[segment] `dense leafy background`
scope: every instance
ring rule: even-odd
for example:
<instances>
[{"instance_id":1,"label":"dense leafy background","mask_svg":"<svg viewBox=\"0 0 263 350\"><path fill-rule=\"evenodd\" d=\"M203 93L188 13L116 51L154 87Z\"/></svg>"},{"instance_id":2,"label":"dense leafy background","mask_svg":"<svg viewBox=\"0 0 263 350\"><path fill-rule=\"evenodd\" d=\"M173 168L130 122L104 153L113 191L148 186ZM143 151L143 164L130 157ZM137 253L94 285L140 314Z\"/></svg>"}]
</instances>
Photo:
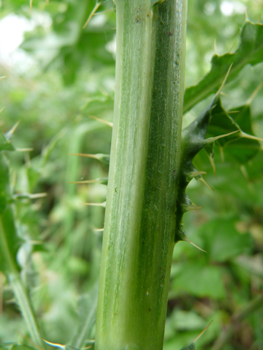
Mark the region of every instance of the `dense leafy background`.
<instances>
[{"instance_id":1,"label":"dense leafy background","mask_svg":"<svg viewBox=\"0 0 263 350\"><path fill-rule=\"evenodd\" d=\"M3 0L0 12L1 37L8 36L8 30L1 24L8 20L17 36L27 27L21 47L8 54L0 50L0 75L8 77L0 82L2 99L0 108L5 107L1 115L1 128L5 133L18 121L21 121L13 137L13 145L17 148L34 148L29 152L9 152L12 187L15 194L47 193L46 197L35 199L23 198L15 202L17 227L24 243L20 250L20 266L47 339L54 342L76 344L79 320L90 319L90 324L86 325L92 339L94 332L92 327L94 298L99 268L102 232L94 229L103 227L104 207L85 207L82 202L105 202L107 187L101 184L68 184L72 181L94 179L107 176L107 166L93 159L70 156L69 153L110 153L111 128L92 119L90 115L112 121L114 90L114 56L115 14L112 0L105 1L99 10L104 13L93 17L86 29L82 28L96 1L52 1L35 0L30 13L28 2L21 0ZM209 322L214 320L209 329L196 345L197 349L228 350L263 349L263 308L253 307L255 298L262 294L263 286L263 222L262 192L263 157L261 149L249 162L236 161L236 148L246 149L250 147L242 142L231 148L234 152L225 152L224 162L218 146L213 149L217 177L215 177L206 152L202 151L195 159L194 163L198 170L206 171L205 180L215 189L214 193L198 181L192 180L187 192L195 204L204 208L185 215L184 226L189 238L208 252L204 254L185 242L178 243L174 251L165 340L165 350L178 349L193 340ZM210 60L214 52L220 55L238 48L240 31L245 19L245 7L250 20L256 22L262 20L262 2L258 0L223 1L189 0L186 66L186 86L195 85L210 70ZM0 278L0 342L21 341L28 344L27 331L6 280L1 273ZM227 112L245 104L263 79L263 63L247 66L225 87L221 102ZM247 112L245 121L250 119L254 133L263 138L262 88L250 104L251 111ZM211 95L185 114L185 124L189 124L211 100ZM215 342L229 330L231 336L220 344ZM248 317L241 317L248 307Z\"/></svg>"}]
</instances>

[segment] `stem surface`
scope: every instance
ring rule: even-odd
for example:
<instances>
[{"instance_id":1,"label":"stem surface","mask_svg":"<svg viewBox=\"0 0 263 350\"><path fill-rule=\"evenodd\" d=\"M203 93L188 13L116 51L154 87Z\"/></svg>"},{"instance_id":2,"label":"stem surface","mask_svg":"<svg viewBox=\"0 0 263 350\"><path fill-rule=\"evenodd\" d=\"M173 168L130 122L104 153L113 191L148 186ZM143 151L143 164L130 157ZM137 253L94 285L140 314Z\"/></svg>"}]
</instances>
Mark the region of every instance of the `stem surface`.
<instances>
[{"instance_id":1,"label":"stem surface","mask_svg":"<svg viewBox=\"0 0 263 350\"><path fill-rule=\"evenodd\" d=\"M176 222L175 214L180 157L184 69L186 0L168 0L153 4L152 0L117 0L117 43L115 105L111 154L100 280L96 328L96 350L122 350L127 349L158 350L162 349L167 304L170 270L174 241Z\"/></svg>"}]
</instances>

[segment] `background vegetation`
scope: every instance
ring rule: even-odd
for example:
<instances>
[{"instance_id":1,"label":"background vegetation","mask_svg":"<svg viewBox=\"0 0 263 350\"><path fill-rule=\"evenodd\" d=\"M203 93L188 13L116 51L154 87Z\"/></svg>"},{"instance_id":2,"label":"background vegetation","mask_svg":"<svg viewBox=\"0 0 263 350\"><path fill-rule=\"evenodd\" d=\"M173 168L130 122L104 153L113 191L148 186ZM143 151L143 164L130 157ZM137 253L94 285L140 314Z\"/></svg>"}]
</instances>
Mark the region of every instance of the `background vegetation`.
<instances>
[{"instance_id":1,"label":"background vegetation","mask_svg":"<svg viewBox=\"0 0 263 350\"><path fill-rule=\"evenodd\" d=\"M46 196L30 199L25 196L15 201L17 226L22 243L18 256L23 278L28 288L47 340L61 344L71 343L78 331L78 324L89 316L92 322L99 267L102 232L104 212L103 206L84 206L82 202L101 203L105 202L107 187L102 184L68 184L73 181L94 179L107 177L108 166L94 159L72 156L71 153L110 154L111 127L90 118L95 116L111 122L113 113L115 13L112 1L105 1L85 29L81 29L95 6L95 1L34 1L31 13L27 2L20 0L3 0L0 12L1 48L0 55L0 75L8 77L0 82L2 100L1 129L6 132L20 121L12 141L16 148L34 148L26 152L9 152L12 186L15 194L28 194L46 193ZM189 197L203 209L186 214L184 221L185 230L192 241L208 252L204 254L183 241L177 244L174 253L164 349L177 349L192 341L209 322L214 320L209 329L197 344L197 349L228 350L263 349L263 309L258 301L263 289L263 211L261 194L263 190L263 154L261 149L251 163L242 166L236 165L226 156L223 162L219 149L215 149L216 178L206 152L201 152L195 159L196 168L208 173L203 177L215 191L211 191L200 182L193 180L188 189ZM236 49L239 43L238 35L247 15L253 22L262 21L262 2L258 0L221 1L189 0L186 66L186 86L195 85L209 69L213 53L222 54ZM263 80L263 63L247 67L224 89L223 104L228 111L249 101L254 134L263 138L262 88L252 101L248 100ZM1 273L0 278L0 343L18 341L30 344L26 327L7 282ZM185 125L191 122L210 100L211 96L185 115ZM11 47L12 35L21 42L20 48ZM90 339L95 334L90 322Z\"/></svg>"}]
</instances>

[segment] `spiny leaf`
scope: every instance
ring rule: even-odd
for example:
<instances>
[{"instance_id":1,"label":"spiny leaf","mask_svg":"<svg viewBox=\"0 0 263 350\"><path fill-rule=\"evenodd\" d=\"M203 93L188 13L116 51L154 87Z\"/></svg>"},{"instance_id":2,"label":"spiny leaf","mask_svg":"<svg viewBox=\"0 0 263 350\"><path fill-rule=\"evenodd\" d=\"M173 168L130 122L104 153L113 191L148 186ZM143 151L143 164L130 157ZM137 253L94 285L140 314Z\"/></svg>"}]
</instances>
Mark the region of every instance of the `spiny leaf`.
<instances>
[{"instance_id":1,"label":"spiny leaf","mask_svg":"<svg viewBox=\"0 0 263 350\"><path fill-rule=\"evenodd\" d=\"M215 165L213 162L213 146L216 141L222 147L224 146L228 153L232 155L241 164L245 163L256 155L260 149L260 144L257 137L253 135L251 124L250 108L249 105L242 106L236 109L233 119L223 108L220 99L220 94L227 77L231 72L231 64L224 79L224 80L209 106L186 128L182 131L182 144L181 163L179 177L179 188L176 209L177 220L176 225L175 241L184 240L185 235L182 228L182 218L190 201L186 195L185 192L187 186L197 172L192 162L196 154L203 148L209 153L211 163L215 174ZM213 190L200 175L196 177ZM210 136L208 139L207 134Z\"/></svg>"},{"instance_id":2,"label":"spiny leaf","mask_svg":"<svg viewBox=\"0 0 263 350\"><path fill-rule=\"evenodd\" d=\"M242 164L246 163L256 155L260 151L261 147L259 140L254 134L252 130L251 113L249 105L245 105L235 108L235 113L231 114L231 116L226 112L222 106L220 98L219 98L211 111L211 120L208 127L207 134L210 136L215 137L223 133L225 134L237 131L239 132L230 134L227 137L216 140L216 144L220 145L220 147L224 147L224 153L231 155L236 161ZM210 154L211 150L206 145L206 151Z\"/></svg>"},{"instance_id":3,"label":"spiny leaf","mask_svg":"<svg viewBox=\"0 0 263 350\"><path fill-rule=\"evenodd\" d=\"M228 81L233 80L239 73L243 67L247 64L255 65L263 61L263 24L255 24L247 21L244 25L240 34L240 44L237 50L232 54L228 53L222 56L214 55L211 62L211 70L197 85L187 88L184 97L184 112L189 110L199 102L218 89L225 76L230 64L233 64Z\"/></svg>"}]
</instances>

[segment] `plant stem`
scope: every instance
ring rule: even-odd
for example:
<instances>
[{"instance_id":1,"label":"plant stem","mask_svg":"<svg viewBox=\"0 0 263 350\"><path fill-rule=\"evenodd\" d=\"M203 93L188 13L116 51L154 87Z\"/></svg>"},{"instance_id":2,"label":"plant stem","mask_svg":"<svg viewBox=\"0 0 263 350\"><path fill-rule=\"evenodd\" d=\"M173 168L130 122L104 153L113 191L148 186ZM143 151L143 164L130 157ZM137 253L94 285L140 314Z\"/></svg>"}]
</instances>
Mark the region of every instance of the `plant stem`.
<instances>
[{"instance_id":1,"label":"plant stem","mask_svg":"<svg viewBox=\"0 0 263 350\"><path fill-rule=\"evenodd\" d=\"M96 350L118 350L129 349L158 350L162 349L167 304L170 270L174 241L176 221L175 209L176 203L180 153L184 68L186 9L186 0L167 0L153 5L152 0L116 0L117 18L117 43L115 105L108 191L101 268L96 329Z\"/></svg>"}]
</instances>

